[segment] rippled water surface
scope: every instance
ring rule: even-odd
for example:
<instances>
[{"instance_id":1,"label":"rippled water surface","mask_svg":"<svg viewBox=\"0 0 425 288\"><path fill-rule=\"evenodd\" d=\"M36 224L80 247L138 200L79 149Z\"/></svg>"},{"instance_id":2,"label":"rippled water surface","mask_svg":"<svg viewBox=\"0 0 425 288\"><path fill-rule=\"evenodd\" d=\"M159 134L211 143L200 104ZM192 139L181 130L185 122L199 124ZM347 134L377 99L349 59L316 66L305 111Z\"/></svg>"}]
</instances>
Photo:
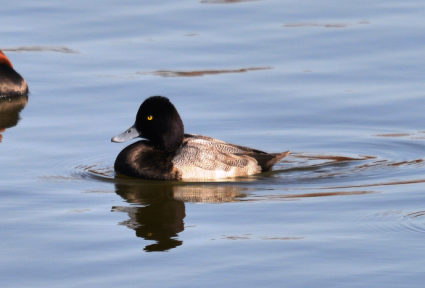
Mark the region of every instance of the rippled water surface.
<instances>
[{"instance_id":1,"label":"rippled water surface","mask_svg":"<svg viewBox=\"0 0 425 288\"><path fill-rule=\"evenodd\" d=\"M422 287L425 280L425 127L424 123L425 5L424 1L272 1L188 0L175 1L10 1L1 5L0 47L27 81L31 92L28 97L0 98L0 229L0 277L2 287L378 287ZM114 174L113 167L116 155L128 144L111 144L110 139L132 125L140 102L152 95L167 95L181 113L186 132L207 135L229 142L272 152L292 151L291 155L276 165L274 171L254 176L211 182L167 182L132 179Z\"/></svg>"}]
</instances>

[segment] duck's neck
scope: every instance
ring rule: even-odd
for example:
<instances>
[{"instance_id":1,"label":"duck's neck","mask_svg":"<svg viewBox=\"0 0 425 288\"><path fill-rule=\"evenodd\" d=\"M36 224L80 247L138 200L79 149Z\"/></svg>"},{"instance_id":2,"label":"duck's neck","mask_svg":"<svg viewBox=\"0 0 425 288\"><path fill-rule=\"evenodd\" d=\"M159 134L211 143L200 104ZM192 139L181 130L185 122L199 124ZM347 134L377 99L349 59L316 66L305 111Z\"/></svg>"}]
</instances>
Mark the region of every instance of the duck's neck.
<instances>
[{"instance_id":1,"label":"duck's neck","mask_svg":"<svg viewBox=\"0 0 425 288\"><path fill-rule=\"evenodd\" d=\"M178 149L181 145L183 141L184 137L184 131L183 124L181 123L177 123L173 125L172 125L171 129L168 129L167 132L162 135L162 140L159 146L161 150L168 152L174 151Z\"/></svg>"}]
</instances>

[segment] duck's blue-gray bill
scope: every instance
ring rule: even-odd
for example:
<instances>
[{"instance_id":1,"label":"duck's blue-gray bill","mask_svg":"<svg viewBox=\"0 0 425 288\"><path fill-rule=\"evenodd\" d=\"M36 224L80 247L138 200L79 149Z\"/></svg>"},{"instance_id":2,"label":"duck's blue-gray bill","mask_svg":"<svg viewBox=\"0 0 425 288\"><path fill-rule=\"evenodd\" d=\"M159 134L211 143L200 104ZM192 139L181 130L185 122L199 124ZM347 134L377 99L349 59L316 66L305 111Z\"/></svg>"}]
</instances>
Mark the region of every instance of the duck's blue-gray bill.
<instances>
[{"instance_id":1,"label":"duck's blue-gray bill","mask_svg":"<svg viewBox=\"0 0 425 288\"><path fill-rule=\"evenodd\" d=\"M134 125L128 129L124 132L116 136L111 139L112 142L116 142L118 143L125 142L129 140L133 139L139 136L140 136L140 132L136 129L135 125Z\"/></svg>"}]
</instances>

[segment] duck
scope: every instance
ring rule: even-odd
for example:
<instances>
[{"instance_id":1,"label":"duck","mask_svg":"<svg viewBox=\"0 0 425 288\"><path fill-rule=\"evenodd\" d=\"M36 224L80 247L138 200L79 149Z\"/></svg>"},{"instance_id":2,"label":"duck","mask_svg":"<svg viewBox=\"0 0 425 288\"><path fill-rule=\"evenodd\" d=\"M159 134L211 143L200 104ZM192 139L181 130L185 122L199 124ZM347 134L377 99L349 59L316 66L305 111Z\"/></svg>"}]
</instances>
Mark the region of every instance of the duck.
<instances>
[{"instance_id":1,"label":"duck","mask_svg":"<svg viewBox=\"0 0 425 288\"><path fill-rule=\"evenodd\" d=\"M17 96L24 95L28 93L28 86L25 80L20 74L15 71L11 62L5 54L0 50L0 96L4 97L11 96Z\"/></svg>"},{"instance_id":2,"label":"duck","mask_svg":"<svg viewBox=\"0 0 425 288\"><path fill-rule=\"evenodd\" d=\"M112 138L112 142L120 143L139 137L145 139L136 142L123 149L118 155L114 164L115 173L137 178L163 180L218 179L253 175L271 170L274 164L290 154L290 151L270 154L256 149L228 143L210 137L194 134L185 134L182 120L175 106L165 96L153 96L148 98L140 105L134 125L122 133Z\"/></svg>"}]
</instances>

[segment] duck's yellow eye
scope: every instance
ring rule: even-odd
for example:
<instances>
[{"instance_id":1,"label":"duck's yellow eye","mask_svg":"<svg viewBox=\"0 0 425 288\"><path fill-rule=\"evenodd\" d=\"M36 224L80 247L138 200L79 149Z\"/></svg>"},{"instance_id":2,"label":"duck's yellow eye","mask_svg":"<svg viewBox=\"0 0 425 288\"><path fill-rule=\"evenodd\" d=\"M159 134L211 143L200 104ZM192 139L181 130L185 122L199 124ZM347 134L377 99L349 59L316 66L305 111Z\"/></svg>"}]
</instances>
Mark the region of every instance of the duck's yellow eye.
<instances>
[{"instance_id":1,"label":"duck's yellow eye","mask_svg":"<svg viewBox=\"0 0 425 288\"><path fill-rule=\"evenodd\" d=\"M153 119L153 115L152 117L151 115L147 117L147 120L152 120Z\"/></svg>"}]
</instances>

